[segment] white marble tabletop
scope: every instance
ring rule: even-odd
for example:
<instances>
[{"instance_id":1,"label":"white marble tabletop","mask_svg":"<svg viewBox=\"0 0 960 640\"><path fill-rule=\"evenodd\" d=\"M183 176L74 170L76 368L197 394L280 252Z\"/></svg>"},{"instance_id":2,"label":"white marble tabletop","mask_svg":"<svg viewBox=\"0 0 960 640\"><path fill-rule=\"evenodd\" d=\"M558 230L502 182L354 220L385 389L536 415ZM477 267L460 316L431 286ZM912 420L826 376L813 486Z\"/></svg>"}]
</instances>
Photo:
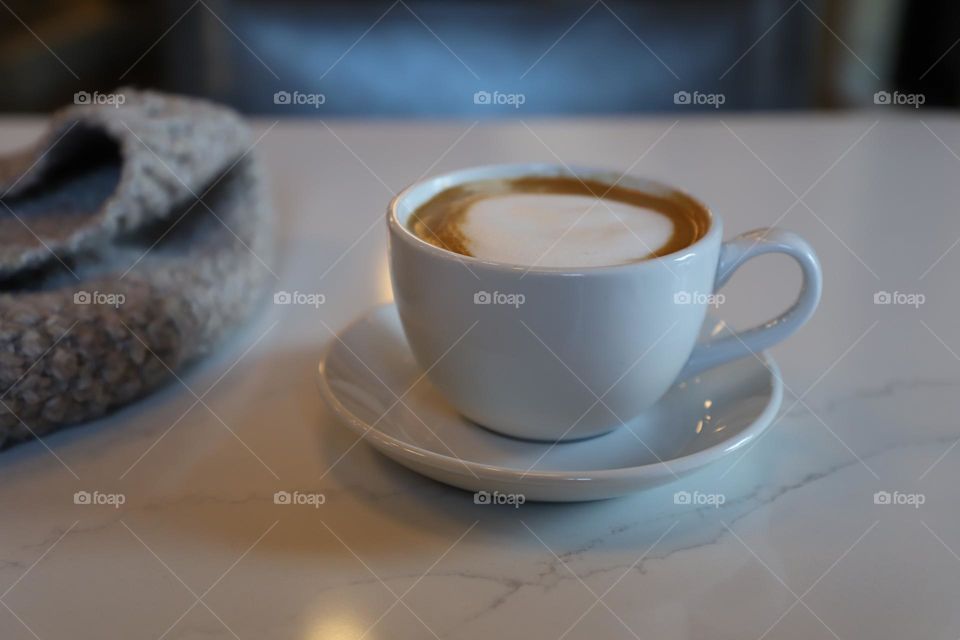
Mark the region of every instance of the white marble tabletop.
<instances>
[{"instance_id":1,"label":"white marble tabletop","mask_svg":"<svg viewBox=\"0 0 960 640\"><path fill-rule=\"evenodd\" d=\"M630 638L758 640L762 638L957 638L960 634L960 519L958 515L960 358L958 271L960 267L960 124L953 115L881 109L850 115L726 116L722 119L529 120L525 122L258 122L258 147L273 177L281 250L266 266L275 290L323 293L323 306L276 306L266 294L262 312L215 354L151 397L102 420L0 453L0 637L7 638L281 638L345 640L364 638ZM701 196L727 219L727 234L779 223L811 240L822 259L826 282L820 311L798 335L774 350L787 386L780 418L755 445L691 477L633 497L592 503L511 507L475 505L470 494L429 481L383 458L338 424L315 392L314 367L332 332L391 295L386 263L383 211L390 194L424 174L491 161L556 161L612 167L676 183ZM719 315L739 326L772 315L792 300L800 275L786 257L763 257L736 274ZM39 120L7 119L0 122L0 152L25 144L39 131ZM674 505L676 490L721 493L721 508ZM323 505L274 505L274 492L323 493ZM124 504L74 504L77 491L97 492ZM878 292L898 293L891 304L874 304ZM877 504L876 492L889 492L891 504Z\"/></svg>"}]
</instances>

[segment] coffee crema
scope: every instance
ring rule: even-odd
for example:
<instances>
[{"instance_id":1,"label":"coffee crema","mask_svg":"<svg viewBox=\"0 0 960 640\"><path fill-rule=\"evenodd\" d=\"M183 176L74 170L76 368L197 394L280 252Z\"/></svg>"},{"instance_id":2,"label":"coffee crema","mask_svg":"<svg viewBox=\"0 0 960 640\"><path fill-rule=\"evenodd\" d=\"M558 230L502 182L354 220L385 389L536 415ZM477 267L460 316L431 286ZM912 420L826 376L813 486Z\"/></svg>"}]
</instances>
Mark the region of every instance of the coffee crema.
<instances>
[{"instance_id":1,"label":"coffee crema","mask_svg":"<svg viewBox=\"0 0 960 640\"><path fill-rule=\"evenodd\" d=\"M434 196L410 215L406 225L417 237L433 245L465 256L523 266L566 267L613 266L665 256L692 244L704 236L710 225L709 215L702 205L681 192L655 193L594 180L580 180L574 176L479 180L449 188Z\"/></svg>"}]
</instances>

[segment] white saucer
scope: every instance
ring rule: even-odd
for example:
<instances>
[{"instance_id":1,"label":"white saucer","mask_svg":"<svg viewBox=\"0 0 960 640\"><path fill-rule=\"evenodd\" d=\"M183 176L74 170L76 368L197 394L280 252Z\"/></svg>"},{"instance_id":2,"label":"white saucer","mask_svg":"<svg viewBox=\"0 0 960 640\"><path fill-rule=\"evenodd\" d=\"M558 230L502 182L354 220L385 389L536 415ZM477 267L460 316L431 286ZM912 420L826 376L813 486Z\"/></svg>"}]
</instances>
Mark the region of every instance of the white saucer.
<instances>
[{"instance_id":1,"label":"white saucer","mask_svg":"<svg viewBox=\"0 0 960 640\"><path fill-rule=\"evenodd\" d=\"M761 354L765 364L753 357L732 362L675 385L655 407L612 433L588 440L552 445L509 438L480 427L457 414L423 375L408 348L394 304L378 307L346 328L328 347L319 365L319 388L325 400L353 431L364 436L365 441L400 464L434 479L466 490L521 494L528 500L575 501L614 497L668 482L717 460L752 441L770 425L783 399L778 366L768 354ZM709 319L703 335L725 330L715 321Z\"/></svg>"}]
</instances>

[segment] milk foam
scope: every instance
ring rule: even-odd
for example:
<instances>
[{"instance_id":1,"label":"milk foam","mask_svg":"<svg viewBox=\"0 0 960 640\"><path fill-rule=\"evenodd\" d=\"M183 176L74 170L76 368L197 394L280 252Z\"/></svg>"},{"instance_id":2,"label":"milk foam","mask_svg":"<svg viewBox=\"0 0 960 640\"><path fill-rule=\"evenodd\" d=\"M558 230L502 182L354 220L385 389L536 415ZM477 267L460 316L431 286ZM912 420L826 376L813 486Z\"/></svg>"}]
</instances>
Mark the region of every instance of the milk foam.
<instances>
[{"instance_id":1,"label":"milk foam","mask_svg":"<svg viewBox=\"0 0 960 640\"><path fill-rule=\"evenodd\" d=\"M674 233L674 222L661 212L614 200L599 201L592 196L542 193L507 193L479 199L469 207L460 225L469 253L478 258L527 266L564 267L582 267L612 265L640 260L664 247Z\"/></svg>"}]
</instances>

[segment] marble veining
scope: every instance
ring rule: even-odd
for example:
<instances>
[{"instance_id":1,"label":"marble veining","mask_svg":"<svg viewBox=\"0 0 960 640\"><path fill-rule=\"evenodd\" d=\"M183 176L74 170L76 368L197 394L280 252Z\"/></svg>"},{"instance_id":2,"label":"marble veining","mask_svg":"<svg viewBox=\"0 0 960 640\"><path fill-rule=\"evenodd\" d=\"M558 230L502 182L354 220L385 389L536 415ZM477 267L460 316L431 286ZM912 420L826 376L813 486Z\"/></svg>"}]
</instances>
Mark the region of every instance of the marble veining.
<instances>
[{"instance_id":1,"label":"marble veining","mask_svg":"<svg viewBox=\"0 0 960 640\"><path fill-rule=\"evenodd\" d=\"M915 116L883 111L876 126L855 145L879 114L681 120L633 172L683 185L722 211L731 233L773 223L793 199L768 168L799 193L847 152L804 199L823 222L798 205L778 222L810 239L824 264L823 305L807 327L774 351L788 386L799 393L816 383L802 404L788 390L778 422L751 447L687 478L623 499L570 505L526 504L517 509L474 504L471 494L434 483L388 461L336 422L314 390L314 368L331 333L390 296L382 218L388 191L322 127L307 123L280 123L260 142L282 209L278 290L324 293L320 307L271 304L215 356L187 372L182 383L199 393L217 383L200 407L180 382L104 420L54 435L36 443L0 453L0 637L10 640L102 637L351 639L366 638L665 638L960 638L960 531L955 488L960 482L960 420L956 414L960 344L955 286L960 250L949 251L921 281L917 279L960 234L960 220L948 213L956 199L954 160ZM470 124L430 124L412 131L396 123L328 123L392 190L417 178ZM639 153L624 140L653 141L674 123L672 119L528 122L550 147L571 154L564 140L591 139L573 158L579 164L628 167ZM717 313L738 327L774 312L793 297L791 264L775 260L736 274ZM521 126L504 122L479 124L446 154L434 171L508 159L557 160ZM925 112L922 119L948 145L960 151L960 130L953 116ZM875 291L923 291L928 302L916 308L872 304ZM896 205L901 197L925 199L929 224L916 225ZM324 495L318 506L275 504L274 494L286 490ZM678 490L721 496L721 506L675 504ZM124 497L121 506L74 503L78 490ZM0 121L0 140L21 139L36 121ZM910 140L910 158L894 152ZM854 342L876 320L878 328Z\"/></svg>"}]
</instances>

